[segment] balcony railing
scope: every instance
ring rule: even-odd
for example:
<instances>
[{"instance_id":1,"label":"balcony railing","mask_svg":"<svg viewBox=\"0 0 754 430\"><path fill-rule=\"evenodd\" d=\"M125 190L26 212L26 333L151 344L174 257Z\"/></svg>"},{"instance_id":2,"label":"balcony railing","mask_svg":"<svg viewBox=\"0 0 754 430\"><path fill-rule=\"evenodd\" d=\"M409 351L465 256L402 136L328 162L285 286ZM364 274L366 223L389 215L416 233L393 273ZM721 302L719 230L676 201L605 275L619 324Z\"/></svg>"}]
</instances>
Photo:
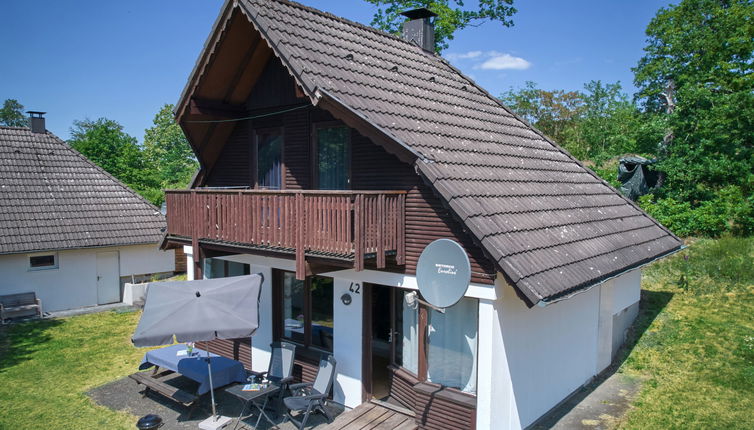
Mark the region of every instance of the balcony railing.
<instances>
[{"instance_id":1,"label":"balcony railing","mask_svg":"<svg viewBox=\"0 0 754 430\"><path fill-rule=\"evenodd\" d=\"M365 259L375 258L377 268L385 267L386 255L395 255L396 264L405 264L405 239L404 222L405 192L395 191L239 190L216 189L166 190L168 237L190 239L195 247L201 241L223 242L262 250L295 253L297 277L302 278L306 270L305 261L306 256L352 260L356 270L363 270Z\"/></svg>"}]
</instances>

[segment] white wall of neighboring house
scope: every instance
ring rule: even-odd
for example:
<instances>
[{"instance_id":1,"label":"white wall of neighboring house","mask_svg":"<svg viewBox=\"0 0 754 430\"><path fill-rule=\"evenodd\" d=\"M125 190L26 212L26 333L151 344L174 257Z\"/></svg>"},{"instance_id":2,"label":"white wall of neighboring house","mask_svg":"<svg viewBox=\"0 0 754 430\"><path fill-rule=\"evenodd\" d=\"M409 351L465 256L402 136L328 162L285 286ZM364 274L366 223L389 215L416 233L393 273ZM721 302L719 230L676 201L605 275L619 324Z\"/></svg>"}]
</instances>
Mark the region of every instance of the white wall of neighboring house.
<instances>
[{"instance_id":1,"label":"white wall of neighboring house","mask_svg":"<svg viewBox=\"0 0 754 430\"><path fill-rule=\"evenodd\" d=\"M56 251L58 260L57 268L29 270L29 254L0 255L0 295L33 291L42 301L43 311L48 312L97 305L97 253L118 251L118 277L170 272L175 270L174 251L160 251L156 243L152 245L141 245Z\"/></svg>"}]
</instances>

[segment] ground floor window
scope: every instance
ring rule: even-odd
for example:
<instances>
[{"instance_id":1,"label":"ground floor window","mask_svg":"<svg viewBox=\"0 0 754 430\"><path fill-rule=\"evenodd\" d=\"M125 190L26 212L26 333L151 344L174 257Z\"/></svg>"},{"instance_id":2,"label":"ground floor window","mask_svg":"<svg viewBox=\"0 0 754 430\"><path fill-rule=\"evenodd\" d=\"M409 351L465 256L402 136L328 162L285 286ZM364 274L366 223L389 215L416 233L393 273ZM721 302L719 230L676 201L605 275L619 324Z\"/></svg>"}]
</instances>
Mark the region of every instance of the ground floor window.
<instances>
[{"instance_id":1,"label":"ground floor window","mask_svg":"<svg viewBox=\"0 0 754 430\"><path fill-rule=\"evenodd\" d=\"M427 380L435 383L473 393L476 391L476 374L478 331L478 309L477 300L464 298L452 307L446 308L444 313L433 310L428 311L427 362Z\"/></svg>"},{"instance_id":2,"label":"ground floor window","mask_svg":"<svg viewBox=\"0 0 754 430\"><path fill-rule=\"evenodd\" d=\"M51 253L47 254L29 255L29 270L35 270L54 269L58 268L58 258L57 253Z\"/></svg>"},{"instance_id":3,"label":"ground floor window","mask_svg":"<svg viewBox=\"0 0 754 430\"><path fill-rule=\"evenodd\" d=\"M250 274L250 265L242 263L216 258L204 258L204 270L205 278L210 279L246 275Z\"/></svg>"},{"instance_id":4,"label":"ground floor window","mask_svg":"<svg viewBox=\"0 0 754 430\"><path fill-rule=\"evenodd\" d=\"M311 347L326 351L333 351L333 278L315 276L309 277L305 280L297 280L294 272L276 270L274 274L274 289L276 293L275 305L277 310L277 315L275 323L277 332L281 338L298 344L306 348Z\"/></svg>"}]
</instances>

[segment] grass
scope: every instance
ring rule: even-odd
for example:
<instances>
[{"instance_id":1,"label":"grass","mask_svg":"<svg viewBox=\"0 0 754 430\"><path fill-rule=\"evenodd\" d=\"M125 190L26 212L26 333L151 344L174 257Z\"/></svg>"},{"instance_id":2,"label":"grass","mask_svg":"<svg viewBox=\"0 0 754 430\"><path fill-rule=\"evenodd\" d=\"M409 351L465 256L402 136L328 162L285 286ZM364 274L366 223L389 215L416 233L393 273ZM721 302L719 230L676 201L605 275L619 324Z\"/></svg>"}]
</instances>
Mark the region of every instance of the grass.
<instances>
[{"instance_id":1,"label":"grass","mask_svg":"<svg viewBox=\"0 0 754 430\"><path fill-rule=\"evenodd\" d=\"M12 325L7 328L0 328L0 420L0 429L47 429L51 428L84 429L104 428L111 429L135 429L136 417L123 413L116 412L94 404L85 394L90 389L131 373L145 352L132 346L129 339L138 320L138 312L125 313L106 312L61 319L36 321Z\"/></svg>"},{"instance_id":2,"label":"grass","mask_svg":"<svg viewBox=\"0 0 754 430\"><path fill-rule=\"evenodd\" d=\"M640 336L621 368L621 372L644 380L643 389L620 426L625 429L754 429L754 307L754 239L723 238L719 240L698 240L684 253L653 265L645 271L642 296L642 311L636 325Z\"/></svg>"}]
</instances>

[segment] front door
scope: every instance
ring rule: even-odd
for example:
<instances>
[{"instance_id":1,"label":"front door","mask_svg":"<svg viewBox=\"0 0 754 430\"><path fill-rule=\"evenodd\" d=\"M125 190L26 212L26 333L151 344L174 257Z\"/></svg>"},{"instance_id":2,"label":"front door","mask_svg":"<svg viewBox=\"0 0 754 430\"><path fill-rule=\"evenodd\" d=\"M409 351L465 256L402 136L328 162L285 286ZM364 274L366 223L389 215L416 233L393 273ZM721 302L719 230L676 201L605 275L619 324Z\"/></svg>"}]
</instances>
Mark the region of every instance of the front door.
<instances>
[{"instance_id":1,"label":"front door","mask_svg":"<svg viewBox=\"0 0 754 430\"><path fill-rule=\"evenodd\" d=\"M372 284L365 284L364 306L364 384L367 398L390 400L390 392L395 370L400 369L414 375L418 374L418 312L416 306L406 296L412 293L408 290ZM396 399L400 404L400 399Z\"/></svg>"},{"instance_id":2,"label":"front door","mask_svg":"<svg viewBox=\"0 0 754 430\"><path fill-rule=\"evenodd\" d=\"M107 304L121 301L120 292L119 267L119 255L117 251L112 251L108 252L98 252L96 256L97 288L97 300L98 304Z\"/></svg>"}]
</instances>

